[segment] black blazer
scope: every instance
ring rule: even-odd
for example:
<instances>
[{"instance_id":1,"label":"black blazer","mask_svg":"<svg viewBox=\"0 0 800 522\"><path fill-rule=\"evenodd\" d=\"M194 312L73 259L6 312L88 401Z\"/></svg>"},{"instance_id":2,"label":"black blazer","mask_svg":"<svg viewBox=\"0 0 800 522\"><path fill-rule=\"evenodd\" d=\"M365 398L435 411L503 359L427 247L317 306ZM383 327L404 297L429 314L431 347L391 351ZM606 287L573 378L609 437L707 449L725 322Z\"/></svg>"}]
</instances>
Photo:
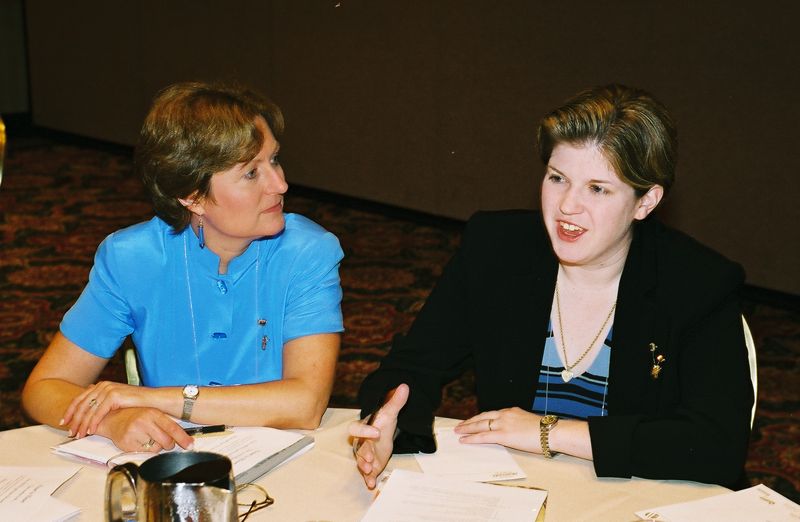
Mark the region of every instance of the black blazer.
<instances>
[{"instance_id":1,"label":"black blazer","mask_svg":"<svg viewBox=\"0 0 800 522\"><path fill-rule=\"evenodd\" d=\"M607 400L608 416L588 418L596 474L604 476L694 480L731 486L741 480L749 435L753 395L737 293L744 279L742 268L683 234L650 219L634 224L634 236L619 286ZM379 369L365 379L359 394L363 416L375 410L388 390L404 382L412 387L409 401L400 414L394 452L435 451L432 435L433 413L441 402L441 387L471 365L475 368L478 404L481 411L517 406L530 412L536 391L558 266L539 213L525 211L479 212L467 224L459 247L406 336L398 336ZM666 359L658 379L651 378L651 341Z\"/></svg>"}]
</instances>

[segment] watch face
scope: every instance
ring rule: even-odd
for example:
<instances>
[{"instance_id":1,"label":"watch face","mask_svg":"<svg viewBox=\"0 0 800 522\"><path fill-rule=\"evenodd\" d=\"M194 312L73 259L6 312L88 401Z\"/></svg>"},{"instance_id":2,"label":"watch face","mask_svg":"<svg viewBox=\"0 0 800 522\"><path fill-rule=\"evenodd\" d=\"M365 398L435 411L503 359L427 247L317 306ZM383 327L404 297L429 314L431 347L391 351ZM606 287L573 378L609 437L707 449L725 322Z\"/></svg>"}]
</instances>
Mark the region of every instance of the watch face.
<instances>
[{"instance_id":1,"label":"watch face","mask_svg":"<svg viewBox=\"0 0 800 522\"><path fill-rule=\"evenodd\" d=\"M185 398L193 399L197 397L199 393L199 389L197 385L186 385L183 390L183 394Z\"/></svg>"}]
</instances>

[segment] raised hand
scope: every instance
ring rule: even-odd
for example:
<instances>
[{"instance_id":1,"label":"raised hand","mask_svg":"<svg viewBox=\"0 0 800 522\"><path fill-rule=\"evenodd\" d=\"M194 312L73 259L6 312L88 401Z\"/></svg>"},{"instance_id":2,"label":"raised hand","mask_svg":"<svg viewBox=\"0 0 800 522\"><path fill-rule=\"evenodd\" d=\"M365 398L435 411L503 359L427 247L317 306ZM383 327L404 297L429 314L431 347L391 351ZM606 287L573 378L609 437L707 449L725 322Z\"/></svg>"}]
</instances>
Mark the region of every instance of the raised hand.
<instances>
[{"instance_id":1,"label":"raised hand","mask_svg":"<svg viewBox=\"0 0 800 522\"><path fill-rule=\"evenodd\" d=\"M409 388L407 384L402 384L388 393L386 400L382 407L369 418L369 422L353 422L349 428L349 433L354 439L354 451L357 467L363 478L367 487L372 490L376 485L377 478L386 466L391 456L397 423L397 418L400 411L406 403L409 395Z\"/></svg>"}]
</instances>

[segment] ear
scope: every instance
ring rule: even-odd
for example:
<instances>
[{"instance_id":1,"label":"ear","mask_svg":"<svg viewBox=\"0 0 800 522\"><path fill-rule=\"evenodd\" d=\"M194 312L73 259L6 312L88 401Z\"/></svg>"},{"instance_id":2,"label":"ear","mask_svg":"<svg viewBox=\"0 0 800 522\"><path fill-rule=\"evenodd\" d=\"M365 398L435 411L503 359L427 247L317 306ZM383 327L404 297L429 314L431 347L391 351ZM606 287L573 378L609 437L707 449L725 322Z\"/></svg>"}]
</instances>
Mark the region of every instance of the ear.
<instances>
[{"instance_id":1,"label":"ear","mask_svg":"<svg viewBox=\"0 0 800 522\"><path fill-rule=\"evenodd\" d=\"M196 193L194 193L185 198L178 198L179 203L191 212L201 217L204 213L204 207L201 198L198 197Z\"/></svg>"},{"instance_id":2,"label":"ear","mask_svg":"<svg viewBox=\"0 0 800 522\"><path fill-rule=\"evenodd\" d=\"M642 220L645 218L655 209L662 199L664 194L664 190L662 186L658 185L653 185L645 194L638 199L637 203L637 207L635 211L634 218L638 220Z\"/></svg>"}]
</instances>

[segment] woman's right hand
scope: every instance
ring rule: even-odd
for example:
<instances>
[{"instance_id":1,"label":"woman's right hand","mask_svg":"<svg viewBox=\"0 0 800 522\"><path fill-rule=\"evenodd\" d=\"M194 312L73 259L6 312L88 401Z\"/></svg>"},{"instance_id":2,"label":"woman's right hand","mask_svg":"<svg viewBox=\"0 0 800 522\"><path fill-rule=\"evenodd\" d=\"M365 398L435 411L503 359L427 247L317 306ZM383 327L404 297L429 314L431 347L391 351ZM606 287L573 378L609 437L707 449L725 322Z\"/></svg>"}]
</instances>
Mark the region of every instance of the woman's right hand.
<instances>
[{"instance_id":1,"label":"woman's right hand","mask_svg":"<svg viewBox=\"0 0 800 522\"><path fill-rule=\"evenodd\" d=\"M97 433L112 440L117 447L126 452L141 451L159 452L163 449L170 450L177 444L184 449L188 449L194 444L194 439L184 431L182 427L169 416L156 408L148 408L135 407L109 411L98 425Z\"/></svg>"},{"instance_id":2,"label":"woman's right hand","mask_svg":"<svg viewBox=\"0 0 800 522\"><path fill-rule=\"evenodd\" d=\"M393 442L397 424L397 418L400 411L406 403L409 395L409 388L407 384L402 384L388 393L384 403L378 411L373 414L369 424L362 421L352 423L349 428L349 433L354 439L354 451L357 467L369 489L376 488L377 478L386 466L392 454Z\"/></svg>"}]
</instances>

